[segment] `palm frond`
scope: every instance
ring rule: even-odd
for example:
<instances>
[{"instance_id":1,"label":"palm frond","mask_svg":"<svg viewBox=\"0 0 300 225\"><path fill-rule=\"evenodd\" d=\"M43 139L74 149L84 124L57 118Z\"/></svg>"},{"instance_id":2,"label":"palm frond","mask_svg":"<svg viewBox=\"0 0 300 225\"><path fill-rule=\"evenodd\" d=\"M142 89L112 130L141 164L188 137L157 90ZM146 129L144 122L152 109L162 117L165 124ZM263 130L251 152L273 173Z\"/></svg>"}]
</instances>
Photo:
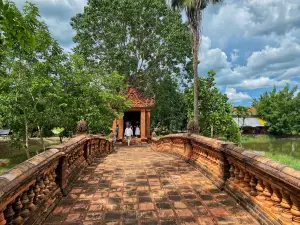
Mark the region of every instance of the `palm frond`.
<instances>
[{"instance_id":1,"label":"palm frond","mask_svg":"<svg viewBox=\"0 0 300 225\"><path fill-rule=\"evenodd\" d=\"M175 8L182 8L193 7L195 4L195 0L172 0L171 3L172 7Z\"/></svg>"}]
</instances>

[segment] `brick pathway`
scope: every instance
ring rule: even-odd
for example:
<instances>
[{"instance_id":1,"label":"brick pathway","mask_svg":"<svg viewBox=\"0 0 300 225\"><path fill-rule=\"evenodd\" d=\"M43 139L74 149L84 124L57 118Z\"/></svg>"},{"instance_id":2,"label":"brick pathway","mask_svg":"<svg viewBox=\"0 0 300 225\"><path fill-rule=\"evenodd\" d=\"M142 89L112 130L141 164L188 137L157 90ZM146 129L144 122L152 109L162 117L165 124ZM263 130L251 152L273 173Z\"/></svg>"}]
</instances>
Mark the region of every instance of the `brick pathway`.
<instances>
[{"instance_id":1,"label":"brick pathway","mask_svg":"<svg viewBox=\"0 0 300 225\"><path fill-rule=\"evenodd\" d=\"M84 170L68 195L62 199L44 224L95 225L101 224L148 225L154 225L159 224L163 225L184 224L188 225L199 224L258 224L250 215L229 196L215 187L210 180L203 176L199 171L175 156L152 151L149 147L121 147L118 151L104 158L99 158Z\"/></svg>"}]
</instances>

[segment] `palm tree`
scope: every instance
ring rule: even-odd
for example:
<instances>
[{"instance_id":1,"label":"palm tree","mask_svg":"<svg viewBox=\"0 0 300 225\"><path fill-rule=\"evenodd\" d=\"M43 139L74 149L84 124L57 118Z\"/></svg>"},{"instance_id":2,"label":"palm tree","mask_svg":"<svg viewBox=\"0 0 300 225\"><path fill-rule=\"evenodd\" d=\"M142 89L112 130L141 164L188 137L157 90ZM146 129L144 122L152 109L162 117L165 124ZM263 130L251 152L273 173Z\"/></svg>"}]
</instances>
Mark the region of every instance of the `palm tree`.
<instances>
[{"instance_id":1,"label":"palm tree","mask_svg":"<svg viewBox=\"0 0 300 225\"><path fill-rule=\"evenodd\" d=\"M193 63L194 83L194 120L198 125L198 53L200 44L202 17L202 12L206 7L206 6L210 3L214 4L219 3L223 0L171 0L171 4L173 8L180 8L185 10L187 15L189 25L191 33L192 33L193 45L192 50L193 48Z\"/></svg>"}]
</instances>

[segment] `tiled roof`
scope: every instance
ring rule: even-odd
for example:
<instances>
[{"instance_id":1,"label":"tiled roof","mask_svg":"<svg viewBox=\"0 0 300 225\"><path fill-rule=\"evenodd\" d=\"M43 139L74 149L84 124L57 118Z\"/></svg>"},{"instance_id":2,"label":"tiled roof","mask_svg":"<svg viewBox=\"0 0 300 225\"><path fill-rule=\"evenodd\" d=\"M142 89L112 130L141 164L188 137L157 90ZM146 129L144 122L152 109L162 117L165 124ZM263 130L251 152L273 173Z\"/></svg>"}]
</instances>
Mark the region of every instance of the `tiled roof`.
<instances>
[{"instance_id":1,"label":"tiled roof","mask_svg":"<svg viewBox=\"0 0 300 225\"><path fill-rule=\"evenodd\" d=\"M255 115L257 115L257 113L256 109L252 106L248 106L248 110L250 113L250 114L254 116ZM237 115L237 110L235 107L233 109L232 107L233 115Z\"/></svg>"},{"instance_id":2,"label":"tiled roof","mask_svg":"<svg viewBox=\"0 0 300 225\"><path fill-rule=\"evenodd\" d=\"M4 128L0 129L0 136L3 135L8 135L10 133L10 129L8 128Z\"/></svg>"}]
</instances>

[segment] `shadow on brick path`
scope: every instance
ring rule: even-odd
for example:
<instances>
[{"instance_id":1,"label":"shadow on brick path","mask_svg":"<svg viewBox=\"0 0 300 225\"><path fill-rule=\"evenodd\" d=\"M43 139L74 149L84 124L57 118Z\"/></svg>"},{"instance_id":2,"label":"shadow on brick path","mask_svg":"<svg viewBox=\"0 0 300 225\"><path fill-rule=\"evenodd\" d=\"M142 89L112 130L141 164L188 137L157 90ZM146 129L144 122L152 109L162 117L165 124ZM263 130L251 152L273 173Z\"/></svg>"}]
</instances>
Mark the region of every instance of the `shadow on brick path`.
<instances>
[{"instance_id":1,"label":"shadow on brick path","mask_svg":"<svg viewBox=\"0 0 300 225\"><path fill-rule=\"evenodd\" d=\"M62 199L47 219L44 224L87 225L114 224L135 225L154 225L158 224L165 225L184 224L188 225L199 224L258 224L235 200L215 187L210 180L203 175L196 169L179 158L175 156L152 151L149 147L139 147L120 147L117 152L103 158L98 158L84 170L67 196Z\"/></svg>"}]
</instances>

